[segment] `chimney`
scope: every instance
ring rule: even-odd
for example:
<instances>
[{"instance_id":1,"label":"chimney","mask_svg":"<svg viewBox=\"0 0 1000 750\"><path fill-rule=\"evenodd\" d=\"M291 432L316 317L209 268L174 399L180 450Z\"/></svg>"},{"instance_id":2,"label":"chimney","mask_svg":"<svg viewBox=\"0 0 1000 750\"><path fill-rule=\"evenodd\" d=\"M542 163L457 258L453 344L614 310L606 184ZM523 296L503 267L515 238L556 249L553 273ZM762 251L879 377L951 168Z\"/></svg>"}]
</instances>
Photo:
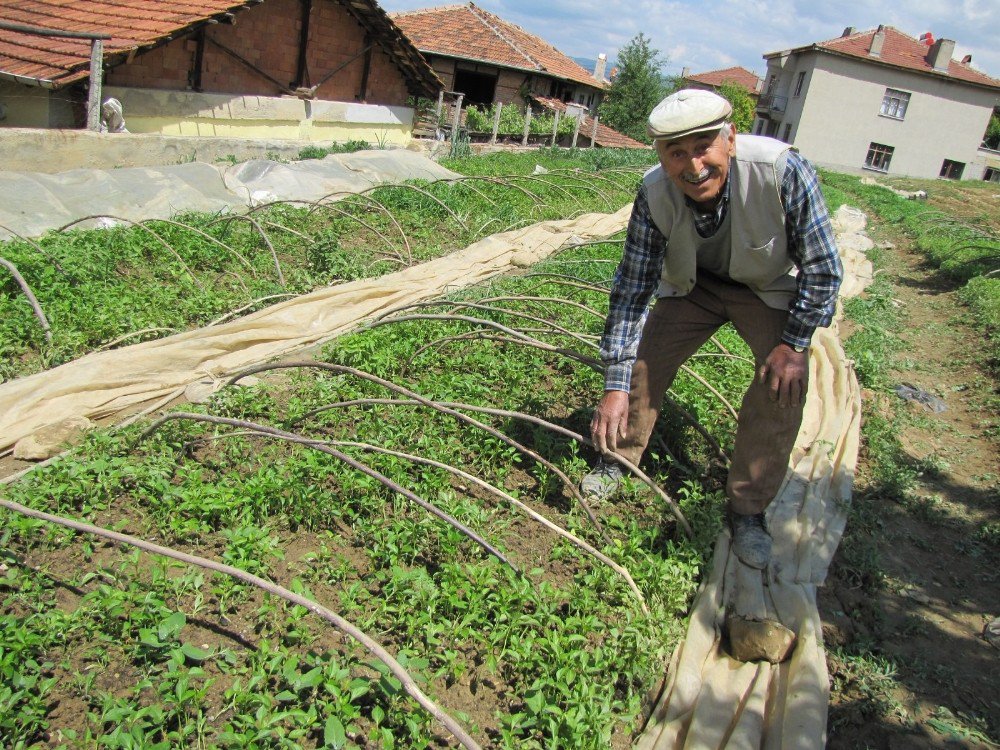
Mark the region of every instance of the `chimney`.
<instances>
[{"instance_id":1,"label":"chimney","mask_svg":"<svg viewBox=\"0 0 1000 750\"><path fill-rule=\"evenodd\" d=\"M853 26L849 26L844 29L841 36L844 37L850 36L856 33L856 28Z\"/></svg>"},{"instance_id":2,"label":"chimney","mask_svg":"<svg viewBox=\"0 0 1000 750\"><path fill-rule=\"evenodd\" d=\"M681 78L686 79L690 74L690 67L686 66L682 68L681 74Z\"/></svg>"},{"instance_id":3,"label":"chimney","mask_svg":"<svg viewBox=\"0 0 1000 750\"><path fill-rule=\"evenodd\" d=\"M884 28L881 24L873 35L869 51L869 55L875 57L879 57L885 40L885 33Z\"/></svg>"},{"instance_id":4,"label":"chimney","mask_svg":"<svg viewBox=\"0 0 1000 750\"><path fill-rule=\"evenodd\" d=\"M943 38L940 38L934 42L929 51L927 57L927 61L932 66L935 71L947 72L955 46L955 41Z\"/></svg>"},{"instance_id":5,"label":"chimney","mask_svg":"<svg viewBox=\"0 0 1000 750\"><path fill-rule=\"evenodd\" d=\"M603 81L607 62L607 55L604 53L600 53L597 58L592 76L599 81Z\"/></svg>"}]
</instances>

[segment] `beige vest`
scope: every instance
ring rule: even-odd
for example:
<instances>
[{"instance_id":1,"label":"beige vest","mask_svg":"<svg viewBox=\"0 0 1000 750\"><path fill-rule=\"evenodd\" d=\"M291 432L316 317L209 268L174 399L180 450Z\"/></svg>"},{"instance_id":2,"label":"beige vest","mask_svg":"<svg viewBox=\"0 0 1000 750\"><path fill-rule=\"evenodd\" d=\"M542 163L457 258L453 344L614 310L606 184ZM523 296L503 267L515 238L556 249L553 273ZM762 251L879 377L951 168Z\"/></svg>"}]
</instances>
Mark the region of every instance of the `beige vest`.
<instances>
[{"instance_id":1,"label":"beige vest","mask_svg":"<svg viewBox=\"0 0 1000 750\"><path fill-rule=\"evenodd\" d=\"M730 252L728 277L752 289L770 308L788 310L797 292L796 268L788 254L784 208L781 202L780 190L788 145L774 139L738 133L736 137L736 154L730 161L730 193L727 219L718 231L729 230ZM719 235L705 239L698 235L692 209L686 205L683 194L660 167L656 166L645 174L644 179L652 221L667 240L667 245L657 297L684 296L694 287L697 276L697 256L700 247L708 250L721 239Z\"/></svg>"}]
</instances>

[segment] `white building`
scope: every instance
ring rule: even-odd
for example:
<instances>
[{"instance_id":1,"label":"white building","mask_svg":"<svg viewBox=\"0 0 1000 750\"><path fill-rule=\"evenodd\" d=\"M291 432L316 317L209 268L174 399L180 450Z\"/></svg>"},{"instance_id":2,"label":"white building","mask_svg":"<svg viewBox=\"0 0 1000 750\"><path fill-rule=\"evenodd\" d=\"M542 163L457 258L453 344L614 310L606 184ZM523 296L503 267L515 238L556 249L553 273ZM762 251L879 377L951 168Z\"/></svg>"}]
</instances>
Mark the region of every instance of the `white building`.
<instances>
[{"instance_id":1,"label":"white building","mask_svg":"<svg viewBox=\"0 0 1000 750\"><path fill-rule=\"evenodd\" d=\"M925 178L984 179L1000 180L1000 151L984 148L983 141L993 110L1000 105L1000 82L971 67L971 56L960 62L952 59L955 41L944 39L934 41L928 33L917 40L892 27L884 26L860 33L849 27L840 38L764 55L767 62L764 90L759 98L753 132L773 136L794 145L814 163L840 170L864 171Z\"/></svg>"}]
</instances>

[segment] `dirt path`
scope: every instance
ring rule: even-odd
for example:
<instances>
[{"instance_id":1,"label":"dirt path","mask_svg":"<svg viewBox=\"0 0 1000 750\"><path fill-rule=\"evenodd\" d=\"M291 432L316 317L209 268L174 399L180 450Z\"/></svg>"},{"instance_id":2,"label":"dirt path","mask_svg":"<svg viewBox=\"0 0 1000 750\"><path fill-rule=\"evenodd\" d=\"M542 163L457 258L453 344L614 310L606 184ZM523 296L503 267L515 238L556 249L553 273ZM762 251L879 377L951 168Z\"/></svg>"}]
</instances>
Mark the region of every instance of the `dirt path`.
<instances>
[{"instance_id":1,"label":"dirt path","mask_svg":"<svg viewBox=\"0 0 1000 750\"><path fill-rule=\"evenodd\" d=\"M864 453L857 480L853 514L827 586L821 590L820 605L833 688L828 729L828 748L877 748L1000 747L1000 651L983 638L984 625L1000 614L1000 475L996 381L986 372L977 344L983 335L969 326L954 283L926 265L906 240L869 227L874 240L891 240L887 266L903 328L897 333L904 342L891 383L907 382L942 398L948 410L938 414L910 402L893 428L899 434L904 464L918 473L914 484L903 490L905 477L889 475ZM865 393L871 405L888 418L895 395Z\"/></svg>"}]
</instances>

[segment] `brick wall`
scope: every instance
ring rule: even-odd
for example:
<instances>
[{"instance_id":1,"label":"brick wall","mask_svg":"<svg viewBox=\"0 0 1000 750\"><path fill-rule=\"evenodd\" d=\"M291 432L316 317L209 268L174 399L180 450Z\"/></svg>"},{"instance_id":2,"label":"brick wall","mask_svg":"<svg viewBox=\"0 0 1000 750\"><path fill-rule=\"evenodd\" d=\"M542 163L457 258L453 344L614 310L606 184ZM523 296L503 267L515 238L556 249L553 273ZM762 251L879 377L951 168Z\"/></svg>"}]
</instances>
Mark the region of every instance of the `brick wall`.
<instances>
[{"instance_id":1,"label":"brick wall","mask_svg":"<svg viewBox=\"0 0 1000 750\"><path fill-rule=\"evenodd\" d=\"M262 4L237 13L235 25L218 24L207 27L201 81L203 92L272 96L284 93L278 83L290 87L296 82L301 26L301 5L299 0L268 0ZM314 85L339 66L348 63L317 90L316 98L337 101L358 102L365 56L357 56L364 46L365 31L336 0L320 0L314 3L311 17L307 59L307 85ZM105 80L112 86L181 90L189 89L194 80L197 43L193 34L136 56L133 61L112 69ZM405 78L377 43L372 49L366 101L373 104L404 105L408 95ZM211 40L217 41L267 74L272 81L216 46Z\"/></svg>"}]
</instances>

